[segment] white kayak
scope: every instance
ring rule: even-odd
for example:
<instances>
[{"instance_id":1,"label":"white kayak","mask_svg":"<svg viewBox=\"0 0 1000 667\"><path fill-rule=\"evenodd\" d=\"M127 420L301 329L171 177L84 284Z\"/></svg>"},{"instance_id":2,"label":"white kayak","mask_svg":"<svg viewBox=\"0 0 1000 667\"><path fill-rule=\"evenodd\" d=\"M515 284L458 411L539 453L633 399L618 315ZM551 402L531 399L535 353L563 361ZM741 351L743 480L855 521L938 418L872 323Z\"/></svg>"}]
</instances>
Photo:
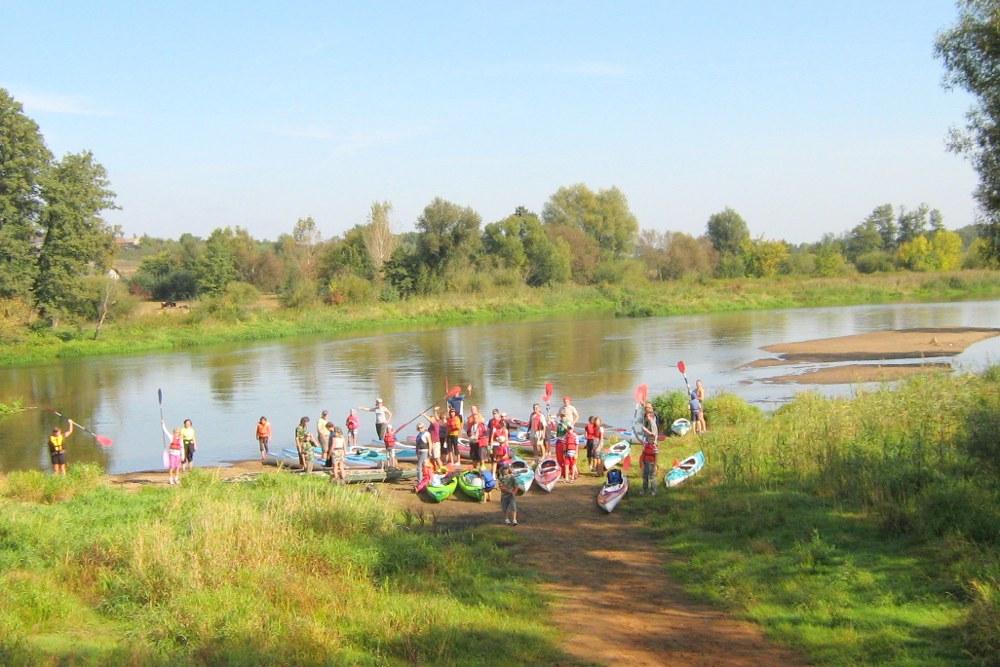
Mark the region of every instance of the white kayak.
<instances>
[{"instance_id":1,"label":"white kayak","mask_svg":"<svg viewBox=\"0 0 1000 667\"><path fill-rule=\"evenodd\" d=\"M703 468L705 461L703 451L699 451L685 459L670 469L665 476L665 485L668 487L678 486L699 472Z\"/></svg>"},{"instance_id":2,"label":"white kayak","mask_svg":"<svg viewBox=\"0 0 1000 667\"><path fill-rule=\"evenodd\" d=\"M561 471L558 463L555 457L549 456L541 460L536 464L534 476L535 482L541 489L547 492L551 492L561 476Z\"/></svg>"},{"instance_id":3,"label":"white kayak","mask_svg":"<svg viewBox=\"0 0 1000 667\"><path fill-rule=\"evenodd\" d=\"M628 491L628 478L624 476L620 470L615 469L608 472L607 480L598 494L596 501L599 507L609 513L613 511Z\"/></svg>"},{"instance_id":4,"label":"white kayak","mask_svg":"<svg viewBox=\"0 0 1000 667\"><path fill-rule=\"evenodd\" d=\"M602 462L606 470L610 470L616 466L621 465L625 459L629 457L631 453L631 447L629 442L625 440L622 440L609 446L602 456Z\"/></svg>"},{"instance_id":5,"label":"white kayak","mask_svg":"<svg viewBox=\"0 0 1000 667\"><path fill-rule=\"evenodd\" d=\"M687 419L683 418L678 418L671 425L671 432L678 436L684 436L689 432L692 426L691 422Z\"/></svg>"}]
</instances>

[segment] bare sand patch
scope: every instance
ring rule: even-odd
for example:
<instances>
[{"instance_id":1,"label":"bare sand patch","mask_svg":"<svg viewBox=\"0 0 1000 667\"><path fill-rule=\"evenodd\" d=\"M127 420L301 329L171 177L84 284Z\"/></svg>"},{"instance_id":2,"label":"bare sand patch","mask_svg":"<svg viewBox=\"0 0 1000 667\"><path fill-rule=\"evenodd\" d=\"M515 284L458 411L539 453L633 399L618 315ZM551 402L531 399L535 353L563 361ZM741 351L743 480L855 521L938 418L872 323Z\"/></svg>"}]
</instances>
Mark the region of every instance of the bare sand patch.
<instances>
[{"instance_id":1,"label":"bare sand patch","mask_svg":"<svg viewBox=\"0 0 1000 667\"><path fill-rule=\"evenodd\" d=\"M915 376L947 372L951 371L951 365L944 363L932 364L896 364L892 365L856 364L815 369L798 374L789 374L767 378L764 382L773 383L821 384L850 384L893 381Z\"/></svg>"},{"instance_id":2,"label":"bare sand patch","mask_svg":"<svg viewBox=\"0 0 1000 667\"><path fill-rule=\"evenodd\" d=\"M769 345L761 349L780 355L780 361L791 362L859 361L893 359L914 359L957 355L974 343L1000 335L1000 328L955 327L951 328L921 328L875 332L845 336ZM775 365L775 360L757 360L762 366Z\"/></svg>"}]
</instances>

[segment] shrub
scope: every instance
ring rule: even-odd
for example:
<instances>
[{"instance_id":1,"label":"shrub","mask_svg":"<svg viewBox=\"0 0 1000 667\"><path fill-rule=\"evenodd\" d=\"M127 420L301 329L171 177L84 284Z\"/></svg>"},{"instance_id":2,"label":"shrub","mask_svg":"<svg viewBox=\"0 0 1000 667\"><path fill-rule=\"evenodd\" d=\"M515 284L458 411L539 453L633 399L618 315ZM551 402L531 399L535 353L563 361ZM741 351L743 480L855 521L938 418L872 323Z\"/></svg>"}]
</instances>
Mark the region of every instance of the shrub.
<instances>
[{"instance_id":1,"label":"shrub","mask_svg":"<svg viewBox=\"0 0 1000 667\"><path fill-rule=\"evenodd\" d=\"M196 321L209 317L224 321L243 321L252 316L256 311L260 296L259 290L247 283L235 281L229 283L221 294L200 301L193 314Z\"/></svg>"},{"instance_id":2,"label":"shrub","mask_svg":"<svg viewBox=\"0 0 1000 667\"><path fill-rule=\"evenodd\" d=\"M1000 591L996 581L986 582L973 580L970 585L973 602L968 611L961 632L966 647L977 665L996 665L1000 651Z\"/></svg>"},{"instance_id":3,"label":"shrub","mask_svg":"<svg viewBox=\"0 0 1000 667\"><path fill-rule=\"evenodd\" d=\"M887 272L893 270L894 266L893 260L890 254L880 250L876 250L861 254L855 259L855 265L858 271L862 273Z\"/></svg>"},{"instance_id":4,"label":"shrub","mask_svg":"<svg viewBox=\"0 0 1000 667\"><path fill-rule=\"evenodd\" d=\"M22 339L29 327L35 321L35 311L28 302L16 298L0 299L0 342L16 342Z\"/></svg>"},{"instance_id":5,"label":"shrub","mask_svg":"<svg viewBox=\"0 0 1000 667\"><path fill-rule=\"evenodd\" d=\"M663 393L655 397L652 401L657 418L662 430L664 430L678 418L688 418L690 414L689 404L689 400L686 393L678 390Z\"/></svg>"},{"instance_id":6,"label":"shrub","mask_svg":"<svg viewBox=\"0 0 1000 667\"><path fill-rule=\"evenodd\" d=\"M705 421L710 426L736 426L759 422L763 417L762 409L748 403L743 399L733 394L722 393L712 397L706 398L704 407Z\"/></svg>"},{"instance_id":7,"label":"shrub","mask_svg":"<svg viewBox=\"0 0 1000 667\"><path fill-rule=\"evenodd\" d=\"M327 287L326 302L332 305L359 304L374 302L378 296L378 288L372 281L353 274L341 274L332 278Z\"/></svg>"},{"instance_id":8,"label":"shrub","mask_svg":"<svg viewBox=\"0 0 1000 667\"><path fill-rule=\"evenodd\" d=\"M304 308L315 304L318 298L317 287L314 281L299 275L294 275L286 281L284 288L280 292L279 297L280 303L287 308Z\"/></svg>"}]
</instances>

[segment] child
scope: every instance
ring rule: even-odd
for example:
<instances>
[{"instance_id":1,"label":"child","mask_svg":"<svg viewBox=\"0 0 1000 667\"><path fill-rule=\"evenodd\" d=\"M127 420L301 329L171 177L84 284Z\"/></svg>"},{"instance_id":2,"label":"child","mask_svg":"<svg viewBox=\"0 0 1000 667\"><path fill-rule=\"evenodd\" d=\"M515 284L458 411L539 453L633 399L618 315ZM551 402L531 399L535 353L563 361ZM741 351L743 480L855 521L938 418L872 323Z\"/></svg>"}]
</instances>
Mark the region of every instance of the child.
<instances>
[{"instance_id":1,"label":"child","mask_svg":"<svg viewBox=\"0 0 1000 667\"><path fill-rule=\"evenodd\" d=\"M654 496L656 495L657 483L656 477L658 448L656 436L647 438L644 444L640 460L643 478L643 489L640 495L646 495L647 492Z\"/></svg>"},{"instance_id":2,"label":"child","mask_svg":"<svg viewBox=\"0 0 1000 667\"><path fill-rule=\"evenodd\" d=\"M505 437L501 435L496 438L495 443L492 448L493 462L491 469L494 475L498 474L500 468L507 465L510 457L510 450Z\"/></svg>"},{"instance_id":3,"label":"child","mask_svg":"<svg viewBox=\"0 0 1000 667\"><path fill-rule=\"evenodd\" d=\"M355 409L350 409L350 410L345 423L347 430L347 445L352 448L357 447L357 437L360 423Z\"/></svg>"},{"instance_id":4,"label":"child","mask_svg":"<svg viewBox=\"0 0 1000 667\"><path fill-rule=\"evenodd\" d=\"M488 430L484 418L481 414L476 414L474 423L469 434L471 452L473 465L482 471L484 462L487 460L487 455L489 448Z\"/></svg>"},{"instance_id":5,"label":"child","mask_svg":"<svg viewBox=\"0 0 1000 667\"><path fill-rule=\"evenodd\" d=\"M262 415L256 427L256 437L258 441L262 463L269 452L268 446L271 435L271 426L266 417Z\"/></svg>"},{"instance_id":6,"label":"child","mask_svg":"<svg viewBox=\"0 0 1000 667\"><path fill-rule=\"evenodd\" d=\"M501 509L505 516L504 524L508 525L517 526L516 482L510 466L504 462L500 469L500 474L499 483L501 494Z\"/></svg>"},{"instance_id":7,"label":"child","mask_svg":"<svg viewBox=\"0 0 1000 667\"><path fill-rule=\"evenodd\" d=\"M493 496L493 492L497 486L497 480L491 471L483 469L481 473L484 485L484 502L492 502Z\"/></svg>"},{"instance_id":8,"label":"child","mask_svg":"<svg viewBox=\"0 0 1000 667\"><path fill-rule=\"evenodd\" d=\"M73 433L74 421L70 420L68 429L64 434L58 427L54 428L48 439L48 444L50 453L50 457L53 467L53 473L56 475L66 476L65 449L64 440Z\"/></svg>"},{"instance_id":9,"label":"child","mask_svg":"<svg viewBox=\"0 0 1000 667\"><path fill-rule=\"evenodd\" d=\"M395 469L398 467L397 463L395 450L396 438L391 424L387 424L384 431L383 439L386 451L387 460L386 464L388 468Z\"/></svg>"},{"instance_id":10,"label":"child","mask_svg":"<svg viewBox=\"0 0 1000 667\"><path fill-rule=\"evenodd\" d=\"M691 415L691 422L693 423L696 434L700 434L702 431L703 416L702 415L702 405L696 394L693 390L690 395L690 400L689 404Z\"/></svg>"},{"instance_id":11,"label":"child","mask_svg":"<svg viewBox=\"0 0 1000 667\"><path fill-rule=\"evenodd\" d=\"M591 474L595 472L599 461L599 449L603 434L603 430L600 423L600 419L595 416L590 416L585 429L587 460Z\"/></svg>"},{"instance_id":12,"label":"child","mask_svg":"<svg viewBox=\"0 0 1000 667\"><path fill-rule=\"evenodd\" d=\"M163 431L171 440L167 450L168 456L169 484L174 485L179 484L179 478L184 452L181 433L181 429L177 428L171 433L167 428L164 422L161 419L161 427Z\"/></svg>"},{"instance_id":13,"label":"child","mask_svg":"<svg viewBox=\"0 0 1000 667\"><path fill-rule=\"evenodd\" d=\"M566 430L564 445L564 477L571 483L575 481L578 476L577 457L578 443L576 433L567 419L564 423Z\"/></svg>"}]
</instances>

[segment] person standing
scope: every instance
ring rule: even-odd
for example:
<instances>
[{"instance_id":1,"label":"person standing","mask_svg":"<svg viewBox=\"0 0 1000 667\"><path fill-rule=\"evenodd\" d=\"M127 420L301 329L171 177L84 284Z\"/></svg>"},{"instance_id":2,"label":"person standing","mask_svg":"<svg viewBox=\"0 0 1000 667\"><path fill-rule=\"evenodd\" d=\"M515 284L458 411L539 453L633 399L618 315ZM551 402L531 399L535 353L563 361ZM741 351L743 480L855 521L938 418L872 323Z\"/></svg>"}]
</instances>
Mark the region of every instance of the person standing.
<instances>
[{"instance_id":1,"label":"person standing","mask_svg":"<svg viewBox=\"0 0 1000 667\"><path fill-rule=\"evenodd\" d=\"M476 428L479 412L478 406L474 405L470 407L470 415L465 421L465 427L466 437L470 439L470 445L473 438L473 433Z\"/></svg>"},{"instance_id":2,"label":"person standing","mask_svg":"<svg viewBox=\"0 0 1000 667\"><path fill-rule=\"evenodd\" d=\"M428 420L428 425L426 431L430 440L430 447L429 458L435 468L442 466L442 441L446 439L444 419L442 419L439 406L435 406L431 415L423 414Z\"/></svg>"},{"instance_id":3,"label":"person standing","mask_svg":"<svg viewBox=\"0 0 1000 667\"><path fill-rule=\"evenodd\" d=\"M649 493L655 496L657 489L657 478L656 480L658 448L657 442L658 438L658 430L655 413L652 404L647 402L642 422L644 439L643 449L640 457L643 479L643 486L642 495Z\"/></svg>"},{"instance_id":4,"label":"person standing","mask_svg":"<svg viewBox=\"0 0 1000 667\"><path fill-rule=\"evenodd\" d=\"M68 429L64 432L58 427L53 428L52 432L48 438L48 446L54 475L66 476L65 439L72 435L74 428L74 421L68 420Z\"/></svg>"},{"instance_id":5,"label":"person standing","mask_svg":"<svg viewBox=\"0 0 1000 667\"><path fill-rule=\"evenodd\" d=\"M517 488L516 481L509 464L504 463L500 468L498 481L501 493L501 509L505 517L504 523L507 525L518 526L517 515L516 490Z\"/></svg>"},{"instance_id":6,"label":"person standing","mask_svg":"<svg viewBox=\"0 0 1000 667\"><path fill-rule=\"evenodd\" d=\"M329 438L328 453L332 469L330 481L333 483L338 481L342 484L346 483L345 458L345 440L343 432L340 427L334 427L331 421L329 428L332 432Z\"/></svg>"},{"instance_id":7,"label":"person standing","mask_svg":"<svg viewBox=\"0 0 1000 667\"><path fill-rule=\"evenodd\" d=\"M311 472L313 468L313 459L312 446L316 445L315 440L308 430L309 417L303 416L295 430L294 438L300 465L307 472Z\"/></svg>"},{"instance_id":8,"label":"person standing","mask_svg":"<svg viewBox=\"0 0 1000 667\"><path fill-rule=\"evenodd\" d=\"M701 424L703 417L703 407L700 401L697 397L697 393L693 390L690 394L689 406L691 417L691 422L693 423L696 434L702 433Z\"/></svg>"},{"instance_id":9,"label":"person standing","mask_svg":"<svg viewBox=\"0 0 1000 667\"><path fill-rule=\"evenodd\" d=\"M261 416L256 426L256 436L259 446L262 462L269 453L269 442L272 434L271 425L265 416Z\"/></svg>"},{"instance_id":10,"label":"person standing","mask_svg":"<svg viewBox=\"0 0 1000 667\"><path fill-rule=\"evenodd\" d=\"M590 472L593 473L597 471L597 467L600 461L601 450L603 443L604 430L599 417L591 415L585 428L586 445L587 459Z\"/></svg>"},{"instance_id":11,"label":"person standing","mask_svg":"<svg viewBox=\"0 0 1000 667\"><path fill-rule=\"evenodd\" d=\"M167 428L165 422L161 419L161 427L163 431L170 440L167 450L168 458L168 484L173 485L179 484L180 480L180 473L184 452L181 433L181 429L175 428L172 433Z\"/></svg>"},{"instance_id":12,"label":"person standing","mask_svg":"<svg viewBox=\"0 0 1000 667\"><path fill-rule=\"evenodd\" d=\"M181 431L181 435L184 448L184 459L182 469L186 464L188 472L193 469L193 458L197 448L196 436L191 419L185 419Z\"/></svg>"},{"instance_id":13,"label":"person standing","mask_svg":"<svg viewBox=\"0 0 1000 667\"><path fill-rule=\"evenodd\" d=\"M415 448L417 459L416 463L417 473L417 483L418 487L423 481L425 472L429 460L430 446L430 437L423 422L417 423L417 433L415 441Z\"/></svg>"},{"instance_id":14,"label":"person standing","mask_svg":"<svg viewBox=\"0 0 1000 667\"><path fill-rule=\"evenodd\" d=\"M707 423L705 417L705 405L706 391L703 383L701 379L696 380L695 393L695 397L699 403L700 409L697 420L694 420L696 433L705 433L707 430Z\"/></svg>"},{"instance_id":15,"label":"person standing","mask_svg":"<svg viewBox=\"0 0 1000 667\"><path fill-rule=\"evenodd\" d=\"M486 425L484 418L480 413L475 415L476 422L469 436L471 455L474 466L481 470L489 457L488 454L490 448L489 443L489 431Z\"/></svg>"},{"instance_id":16,"label":"person standing","mask_svg":"<svg viewBox=\"0 0 1000 667\"><path fill-rule=\"evenodd\" d=\"M576 408L572 405L570 396L563 396L563 406L559 412L570 422L570 428L574 428L580 418L579 413Z\"/></svg>"},{"instance_id":17,"label":"person standing","mask_svg":"<svg viewBox=\"0 0 1000 667\"><path fill-rule=\"evenodd\" d=\"M386 406L381 398L377 398L374 407L360 407L359 409L374 413L375 417L375 425L377 436L380 441L384 441L384 432L386 427L390 422L392 418L392 411Z\"/></svg>"},{"instance_id":18,"label":"person standing","mask_svg":"<svg viewBox=\"0 0 1000 667\"><path fill-rule=\"evenodd\" d=\"M396 439L394 431L391 425L387 424L384 431L384 444L386 452L386 464L388 469L397 469L398 467L396 456Z\"/></svg>"},{"instance_id":19,"label":"person standing","mask_svg":"<svg viewBox=\"0 0 1000 667\"><path fill-rule=\"evenodd\" d=\"M579 474L577 466L578 440L575 431L570 424L567 418L563 423L566 430L564 438L564 459L563 474L565 479L571 483L575 481Z\"/></svg>"},{"instance_id":20,"label":"person standing","mask_svg":"<svg viewBox=\"0 0 1000 667\"><path fill-rule=\"evenodd\" d=\"M540 404L533 404L533 410L528 420L528 435L531 440L536 459L544 458L547 455L545 419Z\"/></svg>"},{"instance_id":21,"label":"person standing","mask_svg":"<svg viewBox=\"0 0 1000 667\"><path fill-rule=\"evenodd\" d=\"M455 411L464 422L464 404L465 394L459 394L454 396L449 395L446 400L448 407L454 409ZM472 388L471 384L467 386L467 392L471 394Z\"/></svg>"},{"instance_id":22,"label":"person standing","mask_svg":"<svg viewBox=\"0 0 1000 667\"><path fill-rule=\"evenodd\" d=\"M357 447L357 437L360 424L358 416L355 409L351 408L345 422L345 424L347 431L347 445L352 448Z\"/></svg>"},{"instance_id":23,"label":"person standing","mask_svg":"<svg viewBox=\"0 0 1000 667\"><path fill-rule=\"evenodd\" d=\"M447 431L447 443L448 451L446 464L460 464L459 441L463 425L463 420L453 408L449 408L449 414L446 425Z\"/></svg>"},{"instance_id":24,"label":"person standing","mask_svg":"<svg viewBox=\"0 0 1000 667\"><path fill-rule=\"evenodd\" d=\"M324 449L327 449L324 445L328 442L331 432L327 426L329 422L328 421L329 411L324 409L321 414L317 422L317 427L316 432L317 436L317 440Z\"/></svg>"}]
</instances>

